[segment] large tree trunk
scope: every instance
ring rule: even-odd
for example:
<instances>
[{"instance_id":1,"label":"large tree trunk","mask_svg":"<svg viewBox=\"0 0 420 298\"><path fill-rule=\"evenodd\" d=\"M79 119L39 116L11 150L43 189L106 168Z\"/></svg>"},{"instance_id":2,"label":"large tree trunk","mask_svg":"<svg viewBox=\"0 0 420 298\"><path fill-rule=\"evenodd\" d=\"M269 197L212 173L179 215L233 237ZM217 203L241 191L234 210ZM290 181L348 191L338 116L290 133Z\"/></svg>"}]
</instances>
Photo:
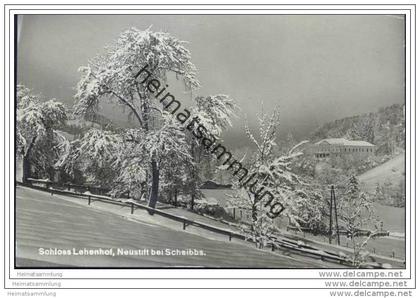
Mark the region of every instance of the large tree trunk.
<instances>
[{"instance_id":1,"label":"large tree trunk","mask_svg":"<svg viewBox=\"0 0 420 298\"><path fill-rule=\"evenodd\" d=\"M149 207L154 208L155 208L156 204L158 200L159 180L159 169L156 160L153 159L151 163L152 167L152 186L151 193L149 201ZM153 214L153 212L148 212L151 214Z\"/></svg>"},{"instance_id":2,"label":"large tree trunk","mask_svg":"<svg viewBox=\"0 0 420 298\"><path fill-rule=\"evenodd\" d=\"M28 178L30 178L30 159L29 155L25 155L23 158L22 169L22 182L24 183L28 183Z\"/></svg>"},{"instance_id":3,"label":"large tree trunk","mask_svg":"<svg viewBox=\"0 0 420 298\"><path fill-rule=\"evenodd\" d=\"M195 193L192 193L191 196L191 203L190 208L193 212L194 211L195 199Z\"/></svg>"},{"instance_id":4,"label":"large tree trunk","mask_svg":"<svg viewBox=\"0 0 420 298\"><path fill-rule=\"evenodd\" d=\"M194 211L195 199L197 194L198 184L198 169L194 166L192 166L192 183L190 184L191 190L191 197L190 208L193 212ZM200 153L195 145L194 140L191 143L191 154L196 162L196 164L200 164Z\"/></svg>"},{"instance_id":5,"label":"large tree trunk","mask_svg":"<svg viewBox=\"0 0 420 298\"><path fill-rule=\"evenodd\" d=\"M30 164L30 160L32 149L37 139L37 136L34 136L32 139L30 144L26 152L23 157L22 180L23 183L27 183L28 182L28 178L30 178L31 173Z\"/></svg>"}]
</instances>

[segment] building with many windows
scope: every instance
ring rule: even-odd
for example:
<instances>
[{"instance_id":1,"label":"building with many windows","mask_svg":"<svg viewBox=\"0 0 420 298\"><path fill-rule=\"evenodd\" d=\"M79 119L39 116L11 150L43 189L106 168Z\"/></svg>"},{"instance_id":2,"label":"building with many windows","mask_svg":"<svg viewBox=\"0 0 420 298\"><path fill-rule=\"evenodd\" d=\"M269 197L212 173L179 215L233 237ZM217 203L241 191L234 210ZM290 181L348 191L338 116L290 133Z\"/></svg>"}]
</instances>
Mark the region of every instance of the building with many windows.
<instances>
[{"instance_id":1,"label":"building with many windows","mask_svg":"<svg viewBox=\"0 0 420 298\"><path fill-rule=\"evenodd\" d=\"M315 143L308 148L306 152L309 154L314 155L315 158L320 159L324 159L332 157L342 157L349 156L362 159L374 155L375 145L365 141L353 141L342 138L330 138L328 139L324 139Z\"/></svg>"}]
</instances>

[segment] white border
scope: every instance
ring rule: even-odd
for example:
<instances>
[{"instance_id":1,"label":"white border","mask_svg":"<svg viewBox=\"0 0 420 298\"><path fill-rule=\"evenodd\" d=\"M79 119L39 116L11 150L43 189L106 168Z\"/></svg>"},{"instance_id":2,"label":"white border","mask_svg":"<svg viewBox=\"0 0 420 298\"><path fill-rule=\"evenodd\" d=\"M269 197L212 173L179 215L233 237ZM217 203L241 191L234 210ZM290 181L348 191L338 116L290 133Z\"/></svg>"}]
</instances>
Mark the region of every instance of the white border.
<instances>
[{"instance_id":1,"label":"white border","mask_svg":"<svg viewBox=\"0 0 420 298\"><path fill-rule=\"evenodd\" d=\"M319 270L301 269L246 269L242 270L196 269L154 269L92 270L87 269L73 270L56 270L63 273L63 278L78 278L80 279L61 280L62 287L71 288L105 288L109 287L128 288L134 287L159 288L165 287L169 288L202 287L245 288L325 288L324 280L319 277ZM6 7L6 35L9 31L12 37L10 45L6 37L6 57L9 52L14 54L13 43L13 17L8 19L8 11L13 10L13 14L137 14L306 14L405 14L407 19L406 26L406 55L408 63L411 51L412 63L406 66L407 85L406 123L414 126L414 74L415 68L414 61L415 47L411 42L414 38L414 18L410 18L412 6L350 6L346 5L340 6L333 5L320 7L311 5L306 5L304 11L301 6L231 6L165 6L166 10L149 10L163 7L157 6L122 6L123 10L113 11L76 11L74 6L33 6L29 5L21 6L10 5ZM5 92L6 90L5 107L6 144L10 145L6 149L5 169L10 169L6 174L6 183L5 188L6 194L10 192L10 197L6 200L6 212L11 209L10 218L6 217L6 231L11 230L11 238L7 240L6 254L11 254L11 265L6 258L5 268L11 268L11 278L17 278L17 271L24 271L49 272L53 270L13 270L14 241L13 237L14 207L14 180L9 178L14 176L14 156L13 87L13 77L8 77L8 73L14 74L13 56L11 57L10 70L6 62ZM406 231L407 239L406 251L407 261L407 270L403 270L405 278L409 278L411 269L414 277L414 258L410 258L409 247L413 257L415 253L414 244L410 239L415 239L410 226L414 227L414 215L415 199L411 198L411 208L407 201L407 227ZM413 140L415 129L411 131L408 125L406 154L407 158L407 188L414 196L414 166L409 158L414 151L414 144L410 143L409 135ZM159 278L219 278L216 280L159 280ZM92 278L157 278L153 280L137 280L133 279L117 280L83 279ZM117 6L78 6L77 8L88 9L116 9ZM279 278L275 280L269 279L248 281L250 280L230 279L224 280L220 278ZM12 280L6 280L6 287L13 287ZM264 9L256 11L245 11L240 9ZM179 10L194 8L199 10L191 11ZM213 8L230 9L237 9L221 11ZM409 279L410 286L414 286L413 279ZM366 9L388 9L386 10L366 10ZM343 270L322 270L344 272ZM312 8L325 10L307 10ZM178 9L174 12L171 8Z\"/></svg>"}]
</instances>

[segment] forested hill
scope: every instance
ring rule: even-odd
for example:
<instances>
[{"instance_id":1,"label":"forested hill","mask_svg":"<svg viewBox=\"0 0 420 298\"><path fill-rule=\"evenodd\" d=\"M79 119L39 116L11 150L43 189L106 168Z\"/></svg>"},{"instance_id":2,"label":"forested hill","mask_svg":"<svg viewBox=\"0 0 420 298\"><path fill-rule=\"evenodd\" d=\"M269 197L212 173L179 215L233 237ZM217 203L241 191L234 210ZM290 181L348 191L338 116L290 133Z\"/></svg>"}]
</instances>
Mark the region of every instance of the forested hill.
<instances>
[{"instance_id":1,"label":"forested hill","mask_svg":"<svg viewBox=\"0 0 420 298\"><path fill-rule=\"evenodd\" d=\"M393 155L402 151L405 147L405 104L394 104L394 105L382 108L375 112L349 117L348 117L324 124L311 134L311 141L317 141L326 138L336 138L343 137L352 140L363 140L377 145L376 151L376 155Z\"/></svg>"}]
</instances>

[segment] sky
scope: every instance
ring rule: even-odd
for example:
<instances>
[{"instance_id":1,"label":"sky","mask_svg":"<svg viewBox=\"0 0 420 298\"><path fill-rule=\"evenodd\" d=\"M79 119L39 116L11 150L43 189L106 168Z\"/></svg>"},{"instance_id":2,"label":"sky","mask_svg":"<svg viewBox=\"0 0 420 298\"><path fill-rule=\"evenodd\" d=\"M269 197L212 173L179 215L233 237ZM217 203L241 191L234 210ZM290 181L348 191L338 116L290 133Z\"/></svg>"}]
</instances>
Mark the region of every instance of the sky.
<instances>
[{"instance_id":1,"label":"sky","mask_svg":"<svg viewBox=\"0 0 420 298\"><path fill-rule=\"evenodd\" d=\"M20 21L18 52L18 81L48 98L56 98L70 107L74 102L75 87L80 78L79 67L87 64L88 60L104 50L105 46L116 40L121 32L131 27L145 29L152 25L152 30L168 32L180 39L188 42L187 46L192 54L192 61L198 69L198 77L202 86L195 95L227 94L235 99L241 109L231 128L224 133L225 142L237 147L247 145L243 127L246 122L252 127L256 127L257 113L263 109L269 113L275 108L279 108L281 120L278 135L283 136L290 132L298 139L306 136L319 126L329 121L376 110L381 107L404 102L405 76L404 18L400 16L370 15L110 15L25 15ZM116 121L122 118L106 107L103 112ZM179 99L191 97L181 92L174 86L174 93Z\"/></svg>"}]
</instances>

